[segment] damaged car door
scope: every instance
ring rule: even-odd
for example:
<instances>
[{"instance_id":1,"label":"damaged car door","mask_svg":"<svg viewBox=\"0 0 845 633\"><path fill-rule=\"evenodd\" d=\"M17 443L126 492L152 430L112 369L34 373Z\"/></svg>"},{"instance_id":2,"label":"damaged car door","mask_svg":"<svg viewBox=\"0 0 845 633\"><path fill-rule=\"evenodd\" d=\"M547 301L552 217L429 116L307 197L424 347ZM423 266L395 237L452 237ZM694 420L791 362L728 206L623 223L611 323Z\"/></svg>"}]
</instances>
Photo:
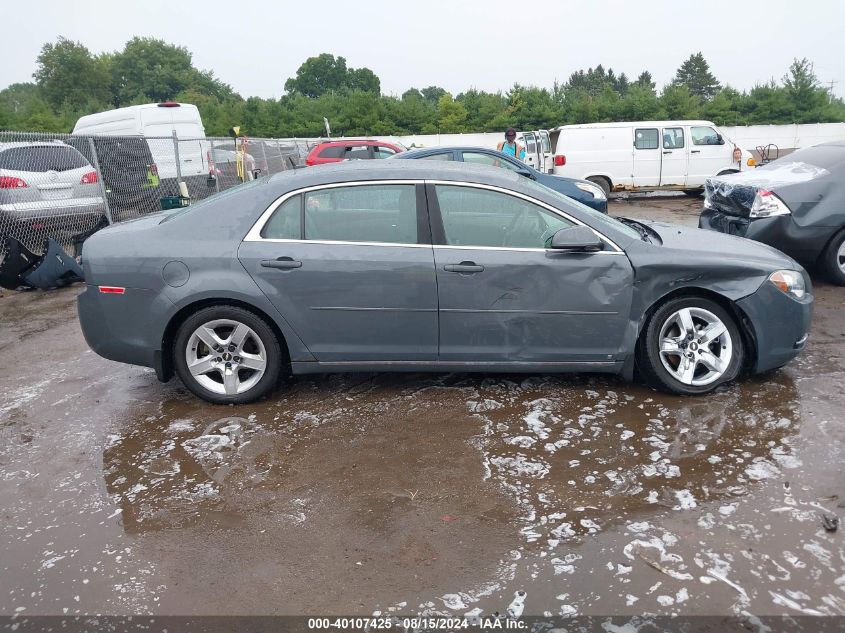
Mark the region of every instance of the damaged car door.
<instances>
[{"instance_id":1,"label":"damaged car door","mask_svg":"<svg viewBox=\"0 0 845 633\"><path fill-rule=\"evenodd\" d=\"M552 248L552 238L562 229L584 226L564 213L524 195L493 187L464 183L427 184L433 236L439 302L440 362L530 363L585 362L611 363L618 358L629 317L633 284L632 266L625 254L608 240L599 241L599 249Z\"/></svg>"}]
</instances>

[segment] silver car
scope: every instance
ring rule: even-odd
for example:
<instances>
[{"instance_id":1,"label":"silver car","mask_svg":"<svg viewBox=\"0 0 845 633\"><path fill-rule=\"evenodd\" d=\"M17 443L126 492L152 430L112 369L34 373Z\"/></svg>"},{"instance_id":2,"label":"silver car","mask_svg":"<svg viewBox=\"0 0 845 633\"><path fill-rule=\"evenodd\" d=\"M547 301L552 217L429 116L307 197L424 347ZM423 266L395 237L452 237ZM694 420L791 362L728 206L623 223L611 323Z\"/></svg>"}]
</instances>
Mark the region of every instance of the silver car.
<instances>
[{"instance_id":1,"label":"silver car","mask_svg":"<svg viewBox=\"0 0 845 633\"><path fill-rule=\"evenodd\" d=\"M0 233L11 235L30 247L37 248L46 236L57 238L61 242L93 230L104 218L105 208L97 173L85 157L76 149L59 141L51 142L12 142L0 143Z\"/></svg>"},{"instance_id":2,"label":"silver car","mask_svg":"<svg viewBox=\"0 0 845 633\"><path fill-rule=\"evenodd\" d=\"M102 230L86 242L83 262L87 287L77 300L83 333L92 349L106 358L155 368L161 381L176 373L197 396L218 403L245 403L271 392L282 372L412 371L603 372L634 378L635 368L648 383L677 394L703 394L745 372L762 372L783 365L796 356L807 342L813 299L809 279L798 263L768 246L713 232L664 224L618 221L506 169L453 163L397 160L352 162L290 171L247 183L179 211L152 216Z\"/></svg>"}]
</instances>

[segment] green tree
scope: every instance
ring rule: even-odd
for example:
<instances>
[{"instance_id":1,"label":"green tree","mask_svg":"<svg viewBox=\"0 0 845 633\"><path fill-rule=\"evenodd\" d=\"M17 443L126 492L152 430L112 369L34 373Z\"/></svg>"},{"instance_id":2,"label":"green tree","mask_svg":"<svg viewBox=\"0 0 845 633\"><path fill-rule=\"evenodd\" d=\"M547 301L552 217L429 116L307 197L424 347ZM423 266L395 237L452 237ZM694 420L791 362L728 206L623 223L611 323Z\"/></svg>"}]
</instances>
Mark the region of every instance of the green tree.
<instances>
[{"instance_id":1,"label":"green tree","mask_svg":"<svg viewBox=\"0 0 845 633\"><path fill-rule=\"evenodd\" d=\"M58 109L65 105L78 108L92 102L106 105L111 99L108 64L93 56L87 48L80 43L71 41L63 37L59 37L56 43L45 43L36 59L37 69L33 75L44 99L54 108Z\"/></svg>"},{"instance_id":2,"label":"green tree","mask_svg":"<svg viewBox=\"0 0 845 633\"><path fill-rule=\"evenodd\" d=\"M648 71L643 71L638 77L636 81L635 80L635 85L655 93L656 88L656 84L653 80L651 73Z\"/></svg>"},{"instance_id":3,"label":"green tree","mask_svg":"<svg viewBox=\"0 0 845 633\"><path fill-rule=\"evenodd\" d=\"M639 121L656 120L660 119L664 116L662 110L660 102L654 90L637 82L632 85L618 106L618 115L621 120L630 121Z\"/></svg>"},{"instance_id":4,"label":"green tree","mask_svg":"<svg viewBox=\"0 0 845 633\"><path fill-rule=\"evenodd\" d=\"M697 118L699 101L697 97L691 94L687 86L670 84L665 86L661 94L660 101L662 107L668 119L692 119Z\"/></svg>"},{"instance_id":5,"label":"green tree","mask_svg":"<svg viewBox=\"0 0 845 633\"><path fill-rule=\"evenodd\" d=\"M710 71L709 66L700 51L690 56L678 69L672 83L673 85L686 87L690 94L702 100L708 100L714 96L721 87L719 83Z\"/></svg>"},{"instance_id":6,"label":"green tree","mask_svg":"<svg viewBox=\"0 0 845 633\"><path fill-rule=\"evenodd\" d=\"M380 79L368 68L362 68L358 69L350 69L348 74L347 85L350 90L374 93L376 95L380 94Z\"/></svg>"},{"instance_id":7,"label":"green tree","mask_svg":"<svg viewBox=\"0 0 845 633\"><path fill-rule=\"evenodd\" d=\"M431 86L424 88L420 91L425 101L431 105L437 105L441 97L448 93L445 89L435 86Z\"/></svg>"},{"instance_id":8,"label":"green tree","mask_svg":"<svg viewBox=\"0 0 845 633\"><path fill-rule=\"evenodd\" d=\"M172 45L158 39L135 37L129 41L121 52L114 55L112 66L112 79L117 105L123 106L138 102L159 102L173 99L179 93L195 85L199 77L199 72L193 67L191 54L186 48Z\"/></svg>"},{"instance_id":9,"label":"green tree","mask_svg":"<svg viewBox=\"0 0 845 633\"><path fill-rule=\"evenodd\" d=\"M438 116L438 128L440 133L455 133L464 131L464 127L468 114L466 109L460 102L454 101L447 92L439 97L437 110Z\"/></svg>"}]
</instances>

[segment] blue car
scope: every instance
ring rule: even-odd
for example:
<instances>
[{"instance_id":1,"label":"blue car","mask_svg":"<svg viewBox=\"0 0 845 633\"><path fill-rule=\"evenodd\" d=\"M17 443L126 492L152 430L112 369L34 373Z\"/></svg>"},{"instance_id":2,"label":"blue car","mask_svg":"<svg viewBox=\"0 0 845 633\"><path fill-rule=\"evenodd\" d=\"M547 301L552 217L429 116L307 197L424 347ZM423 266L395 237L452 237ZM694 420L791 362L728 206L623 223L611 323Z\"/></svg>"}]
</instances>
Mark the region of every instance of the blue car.
<instances>
[{"instance_id":1,"label":"blue car","mask_svg":"<svg viewBox=\"0 0 845 633\"><path fill-rule=\"evenodd\" d=\"M603 190L592 182L543 173L510 156L496 150L477 147L433 147L402 152L390 158L395 160L404 159L438 160L490 165L510 170L603 213L607 213L607 198Z\"/></svg>"}]
</instances>

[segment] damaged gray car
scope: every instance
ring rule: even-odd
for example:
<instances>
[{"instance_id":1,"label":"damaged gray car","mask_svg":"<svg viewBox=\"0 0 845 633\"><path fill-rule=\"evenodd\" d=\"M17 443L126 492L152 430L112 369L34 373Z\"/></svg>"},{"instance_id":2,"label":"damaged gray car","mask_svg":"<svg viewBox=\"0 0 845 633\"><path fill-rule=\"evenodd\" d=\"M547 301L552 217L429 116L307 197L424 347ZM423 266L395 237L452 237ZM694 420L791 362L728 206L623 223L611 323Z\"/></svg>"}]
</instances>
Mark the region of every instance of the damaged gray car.
<instances>
[{"instance_id":1,"label":"damaged gray car","mask_svg":"<svg viewBox=\"0 0 845 633\"><path fill-rule=\"evenodd\" d=\"M282 374L362 371L539 372L596 372L641 377L654 386L678 394L704 394L746 372L762 372L784 365L798 354L807 340L813 299L809 279L798 263L772 248L730 236L665 224L616 220L515 174L498 168L419 161L365 161L282 173L249 183L187 207L103 229L86 242L83 262L87 287L77 300L83 333L92 350L109 359L153 368L162 382L176 374L195 395L215 403L245 403L272 392Z\"/></svg>"},{"instance_id":2,"label":"damaged gray car","mask_svg":"<svg viewBox=\"0 0 845 633\"><path fill-rule=\"evenodd\" d=\"M699 222L699 227L749 238L775 247L798 260L807 267L817 268L836 284L845 286L845 141L836 141L801 149L755 170L708 179L705 186L705 204Z\"/></svg>"}]
</instances>

